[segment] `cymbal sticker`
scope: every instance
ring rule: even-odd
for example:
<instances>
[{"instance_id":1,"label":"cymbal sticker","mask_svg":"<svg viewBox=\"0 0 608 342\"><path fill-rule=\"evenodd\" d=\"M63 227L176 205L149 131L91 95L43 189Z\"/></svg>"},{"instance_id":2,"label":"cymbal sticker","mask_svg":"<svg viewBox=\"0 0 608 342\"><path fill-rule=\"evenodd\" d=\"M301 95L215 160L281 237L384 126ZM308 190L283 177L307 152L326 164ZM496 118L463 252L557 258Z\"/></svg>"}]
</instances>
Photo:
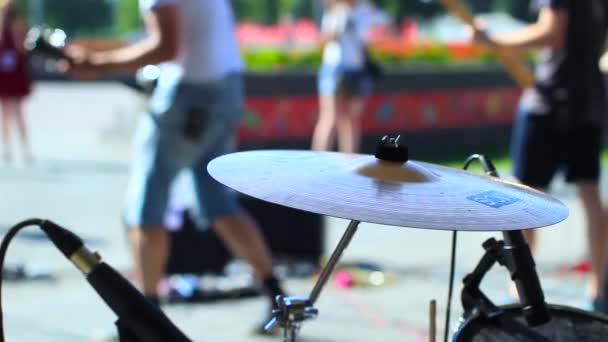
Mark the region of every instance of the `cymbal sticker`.
<instances>
[{"instance_id":1,"label":"cymbal sticker","mask_svg":"<svg viewBox=\"0 0 608 342\"><path fill-rule=\"evenodd\" d=\"M493 208L498 208L510 205L519 201L519 198L512 197L508 195L501 192L495 191L489 191L466 197L468 199Z\"/></svg>"}]
</instances>

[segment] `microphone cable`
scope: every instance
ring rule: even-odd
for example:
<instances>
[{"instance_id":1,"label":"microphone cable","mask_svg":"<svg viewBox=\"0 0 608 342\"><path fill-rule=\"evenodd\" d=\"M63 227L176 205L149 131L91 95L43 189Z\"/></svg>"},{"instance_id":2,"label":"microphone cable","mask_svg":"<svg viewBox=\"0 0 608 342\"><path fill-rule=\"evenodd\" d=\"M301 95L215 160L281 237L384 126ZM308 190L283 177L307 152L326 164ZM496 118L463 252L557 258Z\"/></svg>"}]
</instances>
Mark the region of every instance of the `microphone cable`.
<instances>
[{"instance_id":1,"label":"microphone cable","mask_svg":"<svg viewBox=\"0 0 608 342\"><path fill-rule=\"evenodd\" d=\"M91 252L85 245L81 238L72 232L48 220L30 219L17 224L8 231L0 246L0 277L1 277L8 246L17 233L22 229L31 225L37 225L47 236L57 249L81 271L89 283L101 298L118 317L116 324L122 342L125 337L130 341L162 342L166 341L183 342L192 342L189 338L175 326L159 307L151 303L133 285L110 266L102 261L100 256L95 252ZM1 290L2 278L0 278L0 342L5 342L2 307L2 294Z\"/></svg>"},{"instance_id":2,"label":"microphone cable","mask_svg":"<svg viewBox=\"0 0 608 342\"><path fill-rule=\"evenodd\" d=\"M457 244L457 236L458 230L453 230L452 235L451 254L450 261L449 282L446 309L446 314L444 330L444 342L448 342L448 338L451 309L451 304L452 300L455 275L456 252ZM495 167L491 161L483 155L479 154L473 154L466 159L464 163L463 170L467 170L470 165L473 161L478 160L482 166L486 175L490 176L499 177Z\"/></svg>"},{"instance_id":3,"label":"microphone cable","mask_svg":"<svg viewBox=\"0 0 608 342\"><path fill-rule=\"evenodd\" d=\"M5 340L3 320L2 299L2 281L4 278L3 271L4 273L4 262L8 247L10 243L17 233L21 230L27 227L32 226L41 226L44 222L44 220L38 219L28 219L17 224L9 229L9 230L3 239L0 248L0 342L4 342Z\"/></svg>"}]
</instances>

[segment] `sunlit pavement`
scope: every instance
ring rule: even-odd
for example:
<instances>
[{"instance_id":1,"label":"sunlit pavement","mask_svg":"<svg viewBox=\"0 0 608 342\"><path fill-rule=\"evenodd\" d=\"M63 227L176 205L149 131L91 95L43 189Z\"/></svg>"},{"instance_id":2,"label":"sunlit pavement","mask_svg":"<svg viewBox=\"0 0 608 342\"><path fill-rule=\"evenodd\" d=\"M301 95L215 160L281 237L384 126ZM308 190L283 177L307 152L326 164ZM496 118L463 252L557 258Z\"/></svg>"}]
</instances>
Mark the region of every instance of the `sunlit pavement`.
<instances>
[{"instance_id":1,"label":"sunlit pavement","mask_svg":"<svg viewBox=\"0 0 608 342\"><path fill-rule=\"evenodd\" d=\"M32 132L35 162L27 165L18 158L14 164L0 166L0 225L2 229L30 217L48 218L69 228L84 238L110 264L119 269L127 269L131 266L124 231L120 218L129 165L130 139L138 114L143 107L143 100L130 90L114 84L40 84L28 105L27 113ZM363 223L341 261L361 261L380 265L391 278L383 285L343 289L330 282L315 305L320 313L316 320L305 323L301 331L302 341L428 341L429 301L436 298L438 305L438 325L441 335L444 324L452 233L383 226ZM35 228L30 228L17 237L9 250L7 264L24 264L28 271L49 274L51 278L3 283L4 323L8 341L80 341L107 336L113 329L114 315L101 301L75 268L54 249ZM571 209L571 216L560 224L540 230L539 248L536 259L548 302L586 308L585 275L563 270L563 264L571 265L585 257L584 223L579 203L574 196L572 189L558 180L551 191ZM206 304L171 305L165 307L166 312L185 333L195 341L267 341L268 337L256 337L250 334L251 328L262 319L267 305L263 297ZM451 327L456 326L461 310L459 293L462 276L471 271L482 254L481 243L489 237L501 235L486 233L459 233L458 238L456 285L452 306ZM483 283L483 288L490 298L500 304L511 302L508 292L508 275L505 268L495 267ZM326 227L326 254L330 254L347 225L348 221L327 218ZM314 284L313 279L289 279L285 281L291 294L308 295Z\"/></svg>"}]
</instances>

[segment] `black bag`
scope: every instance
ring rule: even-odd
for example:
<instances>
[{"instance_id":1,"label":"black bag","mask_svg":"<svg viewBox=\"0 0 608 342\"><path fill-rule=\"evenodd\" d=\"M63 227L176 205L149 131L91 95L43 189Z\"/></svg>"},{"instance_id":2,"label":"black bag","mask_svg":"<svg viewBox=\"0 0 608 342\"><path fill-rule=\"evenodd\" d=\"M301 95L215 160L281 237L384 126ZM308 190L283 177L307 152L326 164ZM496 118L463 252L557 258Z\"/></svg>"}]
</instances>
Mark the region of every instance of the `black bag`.
<instances>
[{"instance_id":1,"label":"black bag","mask_svg":"<svg viewBox=\"0 0 608 342\"><path fill-rule=\"evenodd\" d=\"M284 260L310 262L314 264L318 264L323 253L323 236L324 232L323 228L324 222L322 215L286 207L270 203L247 196L241 196L240 201L243 206L255 219L258 223L269 246L275 260Z\"/></svg>"},{"instance_id":2,"label":"black bag","mask_svg":"<svg viewBox=\"0 0 608 342\"><path fill-rule=\"evenodd\" d=\"M252 215L259 225L273 255L274 261L286 261L309 262L318 266L323 252L323 219L321 215L276 205L247 196L241 196L239 200L244 208ZM199 274L208 273L221 274L232 257L231 253L225 248L223 241L219 239L212 227L205 229L200 229L187 209L182 212L183 222L182 227L178 230L171 232L170 237L171 250L166 270L167 274Z\"/></svg>"},{"instance_id":3,"label":"black bag","mask_svg":"<svg viewBox=\"0 0 608 342\"><path fill-rule=\"evenodd\" d=\"M232 257L222 242L211 228L203 230L197 227L197 224L188 210L183 210L182 215L183 223L179 230L170 232L170 243L171 247L166 270L167 274L199 274L208 273L219 274L223 273L225 267Z\"/></svg>"}]
</instances>

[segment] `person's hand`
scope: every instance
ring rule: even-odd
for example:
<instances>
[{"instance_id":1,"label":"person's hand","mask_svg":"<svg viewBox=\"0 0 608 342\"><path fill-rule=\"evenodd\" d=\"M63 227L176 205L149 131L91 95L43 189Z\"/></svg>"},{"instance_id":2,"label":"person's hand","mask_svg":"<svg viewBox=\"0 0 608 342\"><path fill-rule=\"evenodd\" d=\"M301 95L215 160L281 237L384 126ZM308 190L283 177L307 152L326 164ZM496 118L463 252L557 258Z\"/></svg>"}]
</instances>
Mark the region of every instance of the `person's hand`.
<instances>
[{"instance_id":1,"label":"person's hand","mask_svg":"<svg viewBox=\"0 0 608 342\"><path fill-rule=\"evenodd\" d=\"M72 77L78 79L94 79L99 77L99 68L94 65L91 61L91 57L92 53L86 49L80 46L69 46L66 50L66 54L69 58L69 60L60 61L59 70L68 74Z\"/></svg>"},{"instance_id":2,"label":"person's hand","mask_svg":"<svg viewBox=\"0 0 608 342\"><path fill-rule=\"evenodd\" d=\"M474 28L473 31L472 38L471 36L471 41L478 44L483 45L489 46L493 43L486 30L482 29Z\"/></svg>"},{"instance_id":3,"label":"person's hand","mask_svg":"<svg viewBox=\"0 0 608 342\"><path fill-rule=\"evenodd\" d=\"M487 32L486 27L487 27L484 21L478 18L476 18L473 26L468 26L468 30L467 34L469 42L484 45L492 45L493 41L492 40Z\"/></svg>"}]
</instances>

